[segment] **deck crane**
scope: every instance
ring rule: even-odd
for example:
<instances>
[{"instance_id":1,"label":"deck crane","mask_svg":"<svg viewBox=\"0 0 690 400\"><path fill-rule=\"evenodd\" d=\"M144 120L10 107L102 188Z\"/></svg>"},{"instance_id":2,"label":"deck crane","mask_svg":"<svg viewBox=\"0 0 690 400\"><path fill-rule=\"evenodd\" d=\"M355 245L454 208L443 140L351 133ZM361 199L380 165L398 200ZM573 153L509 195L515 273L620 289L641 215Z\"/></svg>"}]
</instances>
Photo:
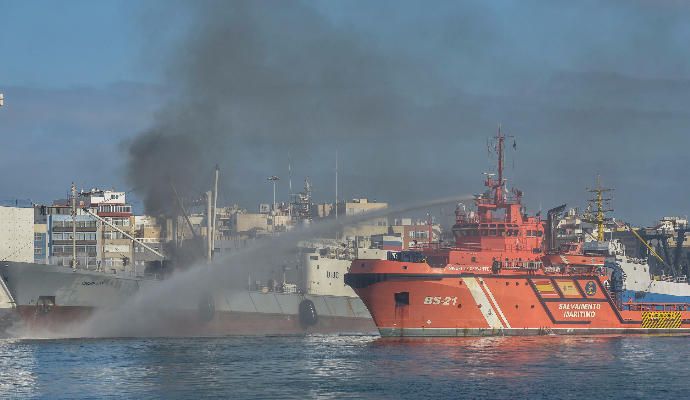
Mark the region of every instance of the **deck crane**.
<instances>
[{"instance_id":1,"label":"deck crane","mask_svg":"<svg viewBox=\"0 0 690 400\"><path fill-rule=\"evenodd\" d=\"M651 254L664 265L670 268L675 276L675 271L672 265L668 264L641 235L636 231L638 230L634 228L627 224L626 223L625 228L633 234L643 245L649 252Z\"/></svg>"},{"instance_id":2,"label":"deck crane","mask_svg":"<svg viewBox=\"0 0 690 400\"><path fill-rule=\"evenodd\" d=\"M675 269L682 272L686 275L688 271L683 269L688 269L686 264L686 268L682 268L680 264L682 253L682 249L685 238L685 233L690 232L690 226L687 225L683 226L675 226L676 240L673 258L673 265Z\"/></svg>"},{"instance_id":3,"label":"deck crane","mask_svg":"<svg viewBox=\"0 0 690 400\"><path fill-rule=\"evenodd\" d=\"M681 265L682 249L685 238L685 234L690 231L690 226L684 225L675 225L672 233L666 232L662 232L657 229L656 231L643 230L638 233L639 238L645 246L645 247L650 248L648 243L655 239L660 245L664 252L664 258L669 262L662 261L663 265L671 269L674 275L687 275L687 271ZM669 238L674 237L675 235L675 246L672 254L669 244Z\"/></svg>"},{"instance_id":4,"label":"deck crane","mask_svg":"<svg viewBox=\"0 0 690 400\"><path fill-rule=\"evenodd\" d=\"M99 221L105 224L119 232L124 236L161 258L161 260L165 260L166 257L161 253L145 243L140 239L134 237L128 233L112 223L105 219L101 217L87 207L83 207L82 209L86 214L90 215Z\"/></svg>"}]
</instances>

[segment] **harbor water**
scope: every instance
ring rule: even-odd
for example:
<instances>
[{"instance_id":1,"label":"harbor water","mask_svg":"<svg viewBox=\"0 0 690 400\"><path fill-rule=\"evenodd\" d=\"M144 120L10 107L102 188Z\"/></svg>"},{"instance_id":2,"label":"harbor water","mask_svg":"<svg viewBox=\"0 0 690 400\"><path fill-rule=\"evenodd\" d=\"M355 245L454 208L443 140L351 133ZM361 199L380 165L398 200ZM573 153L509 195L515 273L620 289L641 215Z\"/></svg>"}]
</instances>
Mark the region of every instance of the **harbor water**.
<instances>
[{"instance_id":1,"label":"harbor water","mask_svg":"<svg viewBox=\"0 0 690 400\"><path fill-rule=\"evenodd\" d=\"M638 399L687 398L690 387L688 376L689 338L674 336L584 337L508 337L398 340L369 336L334 336L148 339L0 340L0 398L68 399L115 398L119 399L166 398L304 399L309 398L436 399L481 398Z\"/></svg>"}]
</instances>

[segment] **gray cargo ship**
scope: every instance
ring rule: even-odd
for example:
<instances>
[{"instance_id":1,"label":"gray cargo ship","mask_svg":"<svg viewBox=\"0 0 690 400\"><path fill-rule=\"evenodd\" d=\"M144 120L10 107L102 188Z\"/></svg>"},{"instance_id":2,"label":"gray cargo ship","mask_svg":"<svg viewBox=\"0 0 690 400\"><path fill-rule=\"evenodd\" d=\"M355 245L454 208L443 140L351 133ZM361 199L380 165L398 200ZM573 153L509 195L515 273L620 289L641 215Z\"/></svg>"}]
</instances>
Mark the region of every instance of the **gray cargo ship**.
<instances>
[{"instance_id":1,"label":"gray cargo ship","mask_svg":"<svg viewBox=\"0 0 690 400\"><path fill-rule=\"evenodd\" d=\"M166 336L189 335L276 334L351 332L375 332L375 327L365 306L349 287L344 286L343 278L357 252L352 243L332 241L313 241L300 244L300 267L297 282L253 282L249 288L216 290L198 301L164 307L164 313L157 306L150 309L157 319L165 319L165 323L157 324L159 331L147 331L146 335L161 335ZM167 281L151 276L136 276L125 273L112 273L50 265L14 262L3 262L0 271L3 283L0 287L0 307L3 312L3 329L5 334L22 336L64 334L100 311L115 310L143 291L152 291ZM381 250L359 249L360 257L381 258ZM128 336L127 329L118 329L116 335ZM145 306L136 311L146 314Z\"/></svg>"}]
</instances>

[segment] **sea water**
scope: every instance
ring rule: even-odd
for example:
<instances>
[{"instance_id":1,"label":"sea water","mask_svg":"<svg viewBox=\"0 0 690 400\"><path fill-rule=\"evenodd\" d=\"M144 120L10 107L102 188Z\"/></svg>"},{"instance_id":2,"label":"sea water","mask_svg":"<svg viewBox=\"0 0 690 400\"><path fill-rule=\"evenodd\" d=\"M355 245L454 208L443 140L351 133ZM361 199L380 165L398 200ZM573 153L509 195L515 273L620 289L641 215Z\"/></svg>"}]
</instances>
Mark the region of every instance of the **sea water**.
<instances>
[{"instance_id":1,"label":"sea water","mask_svg":"<svg viewBox=\"0 0 690 400\"><path fill-rule=\"evenodd\" d=\"M264 399L355 398L388 399L446 399L469 398L516 399L520 398L589 399L681 399L690 397L690 337L664 336L565 337L561 336L430 339L393 339L374 336L331 336L190 338L30 340L0 340L0 398L85 399L206 398Z\"/></svg>"}]
</instances>

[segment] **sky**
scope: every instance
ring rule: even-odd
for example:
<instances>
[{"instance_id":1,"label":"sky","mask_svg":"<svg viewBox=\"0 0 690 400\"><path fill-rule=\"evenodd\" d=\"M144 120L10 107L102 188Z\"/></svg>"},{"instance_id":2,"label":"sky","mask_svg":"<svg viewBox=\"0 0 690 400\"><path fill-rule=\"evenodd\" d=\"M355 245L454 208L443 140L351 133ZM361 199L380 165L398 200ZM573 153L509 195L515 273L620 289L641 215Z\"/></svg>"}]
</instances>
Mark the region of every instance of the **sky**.
<instances>
[{"instance_id":1,"label":"sky","mask_svg":"<svg viewBox=\"0 0 690 400\"><path fill-rule=\"evenodd\" d=\"M482 191L482 173L491 170L495 160L487 156L486 143L500 123L506 133L515 137L516 149L508 151L508 183L523 189L527 206L533 211L563 204L582 207L598 174L605 185L614 188L612 205L617 217L646 225L664 215L688 215L687 156L690 143L690 55L686 43L690 33L690 4L681 1L575 2L555 1L437 2L407 1L111 1L0 1L0 92L4 92L6 106L0 109L0 169L0 200L19 198L43 203L66 195L72 180L81 188L99 187L126 190L140 210L157 210L171 178L190 199L209 185L214 164L221 165L221 201L253 209L258 202L271 202L272 191L265 177L280 175L279 196L287 198L287 164L292 163L294 188L309 175L318 201L332 200L335 151L339 153L341 197L365 196L394 204Z\"/></svg>"}]
</instances>

